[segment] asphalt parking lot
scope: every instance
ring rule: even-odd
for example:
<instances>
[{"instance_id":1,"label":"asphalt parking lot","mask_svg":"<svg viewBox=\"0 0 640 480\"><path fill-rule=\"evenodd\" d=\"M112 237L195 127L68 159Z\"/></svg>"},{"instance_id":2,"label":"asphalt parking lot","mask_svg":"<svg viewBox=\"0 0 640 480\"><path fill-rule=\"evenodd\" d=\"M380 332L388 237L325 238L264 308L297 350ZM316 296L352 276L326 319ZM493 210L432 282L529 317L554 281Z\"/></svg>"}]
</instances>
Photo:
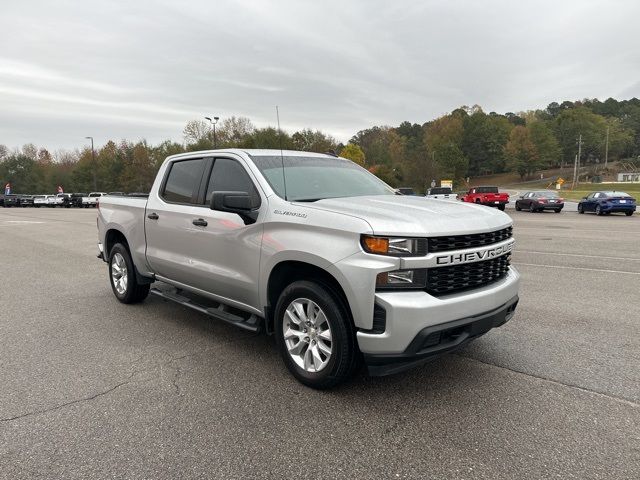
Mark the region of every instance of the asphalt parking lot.
<instances>
[{"instance_id":1,"label":"asphalt parking lot","mask_svg":"<svg viewBox=\"0 0 640 480\"><path fill-rule=\"evenodd\" d=\"M283 367L270 338L247 333L154 297L137 306L119 305L110 290L106 265L96 258L95 210L0 209L0 425L0 478L335 478L451 478L474 479L521 478L640 479L640 217L580 215L569 210L560 214L508 211L515 221L517 246L513 261L522 275L521 299L515 319L456 354L448 355L420 368L391 377L370 378L362 374L341 389L321 393L299 385Z\"/></svg>"}]
</instances>

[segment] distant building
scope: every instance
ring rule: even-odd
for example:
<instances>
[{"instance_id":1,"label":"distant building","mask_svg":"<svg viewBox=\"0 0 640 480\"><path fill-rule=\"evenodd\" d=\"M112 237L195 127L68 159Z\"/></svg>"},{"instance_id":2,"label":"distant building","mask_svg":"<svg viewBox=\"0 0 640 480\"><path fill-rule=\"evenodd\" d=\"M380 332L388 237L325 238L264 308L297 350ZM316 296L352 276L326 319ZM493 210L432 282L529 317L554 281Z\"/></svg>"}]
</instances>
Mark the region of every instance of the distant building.
<instances>
[{"instance_id":1,"label":"distant building","mask_svg":"<svg viewBox=\"0 0 640 480\"><path fill-rule=\"evenodd\" d=\"M617 181L620 182L640 182L640 172L633 172L631 173L618 173L618 176Z\"/></svg>"}]
</instances>

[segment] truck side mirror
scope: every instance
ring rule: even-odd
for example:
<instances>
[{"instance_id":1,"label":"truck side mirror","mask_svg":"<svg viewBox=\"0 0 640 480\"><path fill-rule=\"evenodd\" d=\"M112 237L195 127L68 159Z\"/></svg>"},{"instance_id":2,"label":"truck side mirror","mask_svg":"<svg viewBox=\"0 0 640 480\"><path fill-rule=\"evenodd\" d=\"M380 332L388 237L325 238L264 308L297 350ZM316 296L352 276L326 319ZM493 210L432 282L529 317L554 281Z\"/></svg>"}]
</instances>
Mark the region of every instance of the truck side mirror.
<instances>
[{"instance_id":1,"label":"truck side mirror","mask_svg":"<svg viewBox=\"0 0 640 480\"><path fill-rule=\"evenodd\" d=\"M251 197L248 192L234 191L214 191L211 200L210 208L213 210L238 214L246 222L244 224L255 223L257 216L257 211L253 209Z\"/></svg>"}]
</instances>

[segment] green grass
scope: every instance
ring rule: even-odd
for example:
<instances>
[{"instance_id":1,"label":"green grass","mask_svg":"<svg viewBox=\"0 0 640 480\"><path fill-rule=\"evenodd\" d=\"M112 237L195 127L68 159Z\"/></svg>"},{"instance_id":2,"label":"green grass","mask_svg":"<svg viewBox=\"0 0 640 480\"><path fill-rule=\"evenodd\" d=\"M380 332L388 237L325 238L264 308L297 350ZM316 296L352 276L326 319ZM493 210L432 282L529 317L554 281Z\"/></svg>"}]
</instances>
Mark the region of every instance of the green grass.
<instances>
[{"instance_id":1,"label":"green grass","mask_svg":"<svg viewBox=\"0 0 640 480\"><path fill-rule=\"evenodd\" d=\"M576 190L564 189L558 192L562 197L568 200L578 201L593 191L618 191L625 192L637 198L640 198L640 183L585 183L577 186ZM547 184L542 183L538 184L530 184L523 185L510 185L503 188L518 190L522 192L539 189L546 189Z\"/></svg>"},{"instance_id":2,"label":"green grass","mask_svg":"<svg viewBox=\"0 0 640 480\"><path fill-rule=\"evenodd\" d=\"M561 194L565 199L572 200L579 200L586 196L593 191L618 191L625 192L637 198L640 197L640 183L600 183L598 184L581 184L574 190L562 190Z\"/></svg>"}]
</instances>

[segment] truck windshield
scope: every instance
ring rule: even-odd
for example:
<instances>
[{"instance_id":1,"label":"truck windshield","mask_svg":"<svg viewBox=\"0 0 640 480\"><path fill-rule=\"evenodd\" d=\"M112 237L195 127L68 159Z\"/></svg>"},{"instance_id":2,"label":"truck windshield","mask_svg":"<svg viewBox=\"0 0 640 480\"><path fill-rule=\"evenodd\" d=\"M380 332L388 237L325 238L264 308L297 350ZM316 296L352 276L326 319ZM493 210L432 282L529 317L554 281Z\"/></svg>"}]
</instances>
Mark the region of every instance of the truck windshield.
<instances>
[{"instance_id":1,"label":"truck windshield","mask_svg":"<svg viewBox=\"0 0 640 480\"><path fill-rule=\"evenodd\" d=\"M292 201L315 201L330 198L375 195L395 195L394 190L365 169L348 160L334 157L274 156L252 156L251 158L278 196L285 199L285 182L286 184L286 199Z\"/></svg>"}]
</instances>

